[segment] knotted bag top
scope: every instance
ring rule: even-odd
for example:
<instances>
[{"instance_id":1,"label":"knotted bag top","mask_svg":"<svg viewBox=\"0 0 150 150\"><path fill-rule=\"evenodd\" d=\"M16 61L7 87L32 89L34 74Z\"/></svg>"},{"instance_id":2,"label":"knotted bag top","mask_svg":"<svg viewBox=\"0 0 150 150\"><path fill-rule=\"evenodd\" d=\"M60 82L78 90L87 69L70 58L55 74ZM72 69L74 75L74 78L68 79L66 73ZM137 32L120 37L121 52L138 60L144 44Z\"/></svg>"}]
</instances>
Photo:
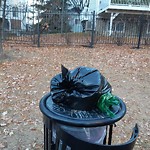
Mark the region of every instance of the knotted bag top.
<instances>
[{"instance_id":1,"label":"knotted bag top","mask_svg":"<svg viewBox=\"0 0 150 150\"><path fill-rule=\"evenodd\" d=\"M111 86L104 76L96 69L82 66L78 67L75 69L70 71L62 65L61 68L62 73L58 74L51 79L50 85L50 89L52 100L55 103L60 106L77 110L91 110L96 108L98 100L101 96L102 95L106 93L111 93L112 89Z\"/></svg>"}]
</instances>

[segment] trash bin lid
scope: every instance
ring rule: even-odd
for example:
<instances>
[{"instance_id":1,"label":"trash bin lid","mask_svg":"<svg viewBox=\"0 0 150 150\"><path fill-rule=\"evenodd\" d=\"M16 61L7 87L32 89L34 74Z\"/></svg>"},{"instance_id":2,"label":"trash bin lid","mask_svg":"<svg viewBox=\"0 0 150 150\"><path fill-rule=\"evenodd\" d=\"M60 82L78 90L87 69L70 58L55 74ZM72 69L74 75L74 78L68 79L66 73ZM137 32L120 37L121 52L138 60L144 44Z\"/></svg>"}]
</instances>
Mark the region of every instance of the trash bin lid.
<instances>
[{"instance_id":1,"label":"trash bin lid","mask_svg":"<svg viewBox=\"0 0 150 150\"><path fill-rule=\"evenodd\" d=\"M125 104L121 99L117 97L119 99L120 103L120 104L116 106L117 105L112 106L111 111L116 115L112 118L108 117L107 115L103 113L97 108L93 110L87 111L74 110L72 109L62 107L59 105L58 105L52 101L51 94L49 93L44 96L43 97L40 102L40 109L42 113L51 119L56 121L62 124L66 125L82 127L91 127L102 126L112 124L119 120L124 116L126 112L126 108Z\"/></svg>"}]
</instances>

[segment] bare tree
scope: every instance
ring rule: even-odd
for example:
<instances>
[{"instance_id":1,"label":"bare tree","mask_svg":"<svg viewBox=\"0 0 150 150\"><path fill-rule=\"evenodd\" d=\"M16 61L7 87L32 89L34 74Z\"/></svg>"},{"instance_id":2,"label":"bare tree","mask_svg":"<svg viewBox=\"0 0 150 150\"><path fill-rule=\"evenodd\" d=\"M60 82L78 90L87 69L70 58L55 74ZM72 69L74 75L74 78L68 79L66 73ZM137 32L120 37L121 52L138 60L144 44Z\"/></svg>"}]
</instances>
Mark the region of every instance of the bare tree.
<instances>
[{"instance_id":1,"label":"bare tree","mask_svg":"<svg viewBox=\"0 0 150 150\"><path fill-rule=\"evenodd\" d=\"M3 54L3 48L2 44L3 40L4 28L5 15L6 1L7 0L3 0L3 8L2 19L2 23L0 25L0 55L2 58ZM0 8L2 4L2 0L0 0Z\"/></svg>"},{"instance_id":2,"label":"bare tree","mask_svg":"<svg viewBox=\"0 0 150 150\"><path fill-rule=\"evenodd\" d=\"M1 57L3 53L2 40L2 23L0 23L0 55ZM2 1L3 0L0 0L0 6L1 8Z\"/></svg>"}]
</instances>

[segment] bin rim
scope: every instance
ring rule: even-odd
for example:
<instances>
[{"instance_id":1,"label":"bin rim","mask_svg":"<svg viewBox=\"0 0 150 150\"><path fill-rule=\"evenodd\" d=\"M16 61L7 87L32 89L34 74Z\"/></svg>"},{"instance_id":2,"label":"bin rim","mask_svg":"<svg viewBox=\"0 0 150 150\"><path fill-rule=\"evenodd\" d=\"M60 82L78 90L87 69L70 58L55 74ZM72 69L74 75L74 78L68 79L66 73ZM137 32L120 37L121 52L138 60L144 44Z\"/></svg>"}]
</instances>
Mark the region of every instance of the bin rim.
<instances>
[{"instance_id":1,"label":"bin rim","mask_svg":"<svg viewBox=\"0 0 150 150\"><path fill-rule=\"evenodd\" d=\"M52 101L50 92L45 95L44 95L40 101L39 107L44 116L45 117L58 122L65 125L83 127L90 127L103 126L113 124L123 118L126 112L126 106L124 102L118 97L117 97L120 102L119 106L114 106L115 116L116 117L111 118L107 116L107 115L99 111L99 108L96 112L96 110L87 111L83 111L68 109L63 108L56 104ZM92 114L91 116L89 115Z\"/></svg>"}]
</instances>

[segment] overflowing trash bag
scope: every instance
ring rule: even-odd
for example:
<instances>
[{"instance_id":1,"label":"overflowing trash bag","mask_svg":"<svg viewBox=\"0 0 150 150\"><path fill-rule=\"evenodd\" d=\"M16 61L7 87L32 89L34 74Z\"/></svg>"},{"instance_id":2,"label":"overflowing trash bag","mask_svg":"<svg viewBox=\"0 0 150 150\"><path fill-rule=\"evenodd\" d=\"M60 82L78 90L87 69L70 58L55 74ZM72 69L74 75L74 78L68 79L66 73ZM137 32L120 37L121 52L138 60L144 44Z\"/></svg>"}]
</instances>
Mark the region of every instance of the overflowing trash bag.
<instances>
[{"instance_id":1,"label":"overflowing trash bag","mask_svg":"<svg viewBox=\"0 0 150 150\"><path fill-rule=\"evenodd\" d=\"M110 84L109 84L105 78L97 69L85 67L79 67L75 69L70 71L62 65L61 67L62 73L59 74L53 77L50 84L51 94L53 102L65 107L67 107L78 110L90 110L96 107L97 102L100 96L104 94L104 93L111 92L112 89Z\"/></svg>"},{"instance_id":2,"label":"overflowing trash bag","mask_svg":"<svg viewBox=\"0 0 150 150\"><path fill-rule=\"evenodd\" d=\"M101 96L106 93L111 93L112 89L110 84L109 83L105 78L98 70L94 68L84 67L82 66L70 71L62 65L61 68L61 73L56 75L51 79L50 86L51 97L53 102L65 108L69 108L72 112L72 110L83 111L88 111L93 110L97 108L97 104ZM85 141L94 143L99 144L103 144L103 141L106 135L106 126L98 127L89 127L91 128L83 127L73 127L62 125L60 126L67 132L75 137ZM53 132L53 137L55 140L55 132ZM99 103L99 107L104 104Z\"/></svg>"}]
</instances>

